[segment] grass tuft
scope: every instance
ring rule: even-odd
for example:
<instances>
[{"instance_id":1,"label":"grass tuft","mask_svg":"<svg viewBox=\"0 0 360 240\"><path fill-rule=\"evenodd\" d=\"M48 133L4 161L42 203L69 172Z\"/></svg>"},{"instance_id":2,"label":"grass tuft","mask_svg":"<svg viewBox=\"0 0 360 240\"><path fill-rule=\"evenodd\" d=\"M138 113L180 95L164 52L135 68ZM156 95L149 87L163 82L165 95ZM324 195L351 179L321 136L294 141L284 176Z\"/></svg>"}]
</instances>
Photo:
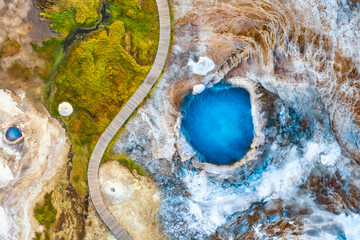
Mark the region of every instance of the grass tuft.
<instances>
[{"instance_id":1,"label":"grass tuft","mask_svg":"<svg viewBox=\"0 0 360 240\"><path fill-rule=\"evenodd\" d=\"M35 239L40 239L44 233L45 239L50 239L49 236L49 231L50 227L55 223L56 217L57 212L53 206L51 200L53 191L49 193L46 193L44 197L44 202L41 204L37 203L35 208L34 211L36 218L41 224L45 226L45 228L43 234L41 233L36 233Z\"/></svg>"},{"instance_id":2,"label":"grass tuft","mask_svg":"<svg viewBox=\"0 0 360 240\"><path fill-rule=\"evenodd\" d=\"M150 175L146 170L125 154L110 153L106 159L103 159L102 163L104 163L107 161L111 160L115 160L117 161L121 164L125 166L132 172L136 171L136 173L142 176L150 176Z\"/></svg>"}]
</instances>

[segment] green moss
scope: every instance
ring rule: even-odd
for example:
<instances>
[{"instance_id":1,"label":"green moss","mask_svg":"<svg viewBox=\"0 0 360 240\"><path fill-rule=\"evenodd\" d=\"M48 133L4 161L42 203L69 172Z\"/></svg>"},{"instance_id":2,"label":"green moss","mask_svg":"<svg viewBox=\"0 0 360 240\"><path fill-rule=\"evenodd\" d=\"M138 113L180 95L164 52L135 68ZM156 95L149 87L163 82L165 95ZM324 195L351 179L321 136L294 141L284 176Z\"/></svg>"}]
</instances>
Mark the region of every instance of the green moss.
<instances>
[{"instance_id":1,"label":"green moss","mask_svg":"<svg viewBox=\"0 0 360 240\"><path fill-rule=\"evenodd\" d=\"M41 232L35 232L35 237L31 240L41 240L42 234Z\"/></svg>"},{"instance_id":2,"label":"green moss","mask_svg":"<svg viewBox=\"0 0 360 240\"><path fill-rule=\"evenodd\" d=\"M114 117L114 113L118 111L122 105L136 90L148 73L150 67L138 65L126 52L122 47L120 43L124 33L123 23L119 21L109 26L108 34L105 30L100 30L88 38L86 42L80 44L71 51L67 61L60 65L55 81L56 87L54 95L54 100L50 108L52 114L56 116L58 103L65 100L72 102L75 108L80 108L85 109L90 118L87 122L94 123L103 129L108 125L110 120ZM84 126L83 130L89 129Z\"/></svg>"},{"instance_id":3,"label":"green moss","mask_svg":"<svg viewBox=\"0 0 360 240\"><path fill-rule=\"evenodd\" d=\"M36 218L41 224L45 226L44 235L45 235L45 239L49 239L49 237L48 232L50 228L54 223L56 219L56 216L57 212L53 206L51 200L52 196L52 192L48 193L46 193L44 197L44 202L40 204L38 202L35 207L34 211ZM36 239L40 239L42 235L43 234L36 233Z\"/></svg>"},{"instance_id":4,"label":"green moss","mask_svg":"<svg viewBox=\"0 0 360 240\"><path fill-rule=\"evenodd\" d=\"M120 154L113 153L109 154L106 160L102 161L103 163L109 160L116 160L120 163L125 166L131 171L136 171L137 173L138 174L144 176L149 176L150 174L143 168L133 160L125 154Z\"/></svg>"},{"instance_id":5,"label":"green moss","mask_svg":"<svg viewBox=\"0 0 360 240\"><path fill-rule=\"evenodd\" d=\"M55 79L53 90L48 100L51 114L54 116L59 116L57 109L59 103L63 101L67 101L71 102L75 110L74 114L70 117L62 118L68 129L73 142L73 169L71 173L71 182L75 187L79 195L86 195L87 191L87 166L92 150L101 134L122 107L137 89L145 78L150 69L150 66L141 66L125 51L121 44L125 31L123 21L116 21L105 29L99 30L88 37L86 42L81 43L73 48L67 60L60 64Z\"/></svg>"},{"instance_id":6,"label":"green moss","mask_svg":"<svg viewBox=\"0 0 360 240\"><path fill-rule=\"evenodd\" d=\"M130 36L131 42L130 50L132 55L140 65L150 65L154 61L158 44L159 32L159 23L157 10L157 6L155 0L143 0L141 7L138 0L111 0L110 5L111 21L114 22L120 19L124 22L125 30Z\"/></svg>"},{"instance_id":7,"label":"green moss","mask_svg":"<svg viewBox=\"0 0 360 240\"><path fill-rule=\"evenodd\" d=\"M89 115L89 114L82 110L77 110L77 111L69 120L65 119L63 120L66 122L72 141L78 145L86 145L90 144L93 140L93 136L98 133L96 132L98 131L97 126L93 119Z\"/></svg>"},{"instance_id":8,"label":"green moss","mask_svg":"<svg viewBox=\"0 0 360 240\"><path fill-rule=\"evenodd\" d=\"M52 196L52 192L48 193L46 193L44 197L44 203L42 204L37 203L35 209L35 215L38 221L48 229L52 226L55 221L55 217L57 213L52 204L51 200Z\"/></svg>"},{"instance_id":9,"label":"green moss","mask_svg":"<svg viewBox=\"0 0 360 240\"><path fill-rule=\"evenodd\" d=\"M76 0L60 0L51 3L43 8L44 12L45 12L44 16L50 20L50 24L53 29L64 36L67 36L71 31L79 26L90 26L94 25L99 18L98 12L99 6L99 0L84 0L80 1Z\"/></svg>"},{"instance_id":10,"label":"green moss","mask_svg":"<svg viewBox=\"0 0 360 240\"><path fill-rule=\"evenodd\" d=\"M75 188L77 192L77 194L81 196L85 196L88 192L87 179L87 167L89 160L90 153L89 149L90 149L89 145L82 146L77 144L73 144L73 153L74 151L72 170L70 176L70 181Z\"/></svg>"},{"instance_id":11,"label":"green moss","mask_svg":"<svg viewBox=\"0 0 360 240\"><path fill-rule=\"evenodd\" d=\"M174 7L172 2L169 2L168 5L169 5L170 21L171 25L171 29L170 44L168 52L170 54L172 46L174 42L174 34L175 30L174 19Z\"/></svg>"},{"instance_id":12,"label":"green moss","mask_svg":"<svg viewBox=\"0 0 360 240\"><path fill-rule=\"evenodd\" d=\"M50 79L51 74L55 69L56 71L56 66L61 60L64 54L63 51L63 46L64 40L63 40L59 38L53 37L48 40L44 41L41 46L38 45L34 43L31 43L32 47L39 57L45 60L45 66L39 67L40 66L35 67L34 72L42 79L46 82Z\"/></svg>"},{"instance_id":13,"label":"green moss","mask_svg":"<svg viewBox=\"0 0 360 240\"><path fill-rule=\"evenodd\" d=\"M143 0L141 7L136 0L110 1L110 15L109 26L104 26L88 35L85 40L68 48L68 52L63 51L63 41L58 38L51 39L41 47L33 44L33 47L38 54L47 61L47 67L49 74L41 68L36 71L38 75L47 78L47 90L44 100L52 116L61 118L65 124L72 141L73 156L72 161L72 170L70 174L70 181L79 195L84 196L88 194L87 179L87 167L93 149L102 133L123 106L138 88L150 70L155 57L159 34L159 27L156 4L154 0ZM67 2L69 7L65 9L63 4L54 3L61 9L54 12L52 7L44 11L51 20L54 28L66 36L81 20L76 20L80 9L81 1L65 0L59 0L63 3ZM69 101L75 109L70 117L61 117L58 112L58 105L63 101ZM83 2L93 2L89 8L94 10L98 5L98 0L87 0ZM125 38L126 33L130 40L129 47L125 50L126 43ZM128 163L131 168L138 169L135 165ZM94 19L88 19L84 22L90 22ZM61 23L67 19L69 23Z\"/></svg>"},{"instance_id":14,"label":"green moss","mask_svg":"<svg viewBox=\"0 0 360 240\"><path fill-rule=\"evenodd\" d=\"M34 50L38 55L41 58L45 60L49 63L52 63L56 55L56 52L62 48L62 43L63 45L64 40L55 37L51 37L50 39L43 42L42 45L43 46L40 46L34 43L31 43L32 46Z\"/></svg>"},{"instance_id":15,"label":"green moss","mask_svg":"<svg viewBox=\"0 0 360 240\"><path fill-rule=\"evenodd\" d=\"M98 16L99 0L84 0L80 1L76 0L75 1L71 1L72 3L72 7L76 10L75 13L75 20L76 24L81 25L90 25L94 24L99 17Z\"/></svg>"},{"instance_id":16,"label":"green moss","mask_svg":"<svg viewBox=\"0 0 360 240\"><path fill-rule=\"evenodd\" d=\"M72 29L74 29L77 25L75 21L75 9L67 9L63 11L59 11L52 14L46 14L45 16L50 19L50 26L63 35L66 36L70 33Z\"/></svg>"}]
</instances>

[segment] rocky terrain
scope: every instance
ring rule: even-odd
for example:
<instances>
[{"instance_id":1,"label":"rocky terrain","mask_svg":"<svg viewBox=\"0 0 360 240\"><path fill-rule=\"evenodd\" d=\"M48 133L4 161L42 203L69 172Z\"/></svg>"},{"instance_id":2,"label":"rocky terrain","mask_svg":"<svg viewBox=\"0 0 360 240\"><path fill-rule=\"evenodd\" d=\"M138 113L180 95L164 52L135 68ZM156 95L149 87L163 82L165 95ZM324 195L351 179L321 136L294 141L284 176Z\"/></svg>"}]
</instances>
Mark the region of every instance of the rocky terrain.
<instances>
[{"instance_id":1,"label":"rocky terrain","mask_svg":"<svg viewBox=\"0 0 360 240\"><path fill-rule=\"evenodd\" d=\"M360 223L359 120L358 87L360 63L359 40L360 5L354 0L300 1L255 1L239 0L225 1L193 0L183 1L173 0L172 4L174 16L174 34L173 43L163 75L152 92L124 128L112 151L135 161L139 166L114 160L110 160L101 165L99 174L104 198L109 209L134 239L261 239L275 237L279 239L299 238L314 239L356 239L360 234L358 227ZM39 11L30 0L11 0L0 2L0 173L0 239L44 239L48 235L53 239L115 239L102 223L87 196L79 197L70 180L73 156L64 126L50 116L42 101L44 86L37 67L46 64L34 51L29 42L39 43L52 36L59 36L49 29L48 22L39 20ZM250 92L255 135L251 149L244 159L230 166L218 166L204 162L189 144L181 131L182 99L188 94L197 93L220 82L246 88ZM16 124L23 133L23 138L13 145L4 139L6 129ZM41 226L42 206L48 206L54 218L45 218ZM86 183L80 180L77 187L86 189ZM139 169L144 169L147 174L140 174Z\"/></svg>"},{"instance_id":2,"label":"rocky terrain","mask_svg":"<svg viewBox=\"0 0 360 240\"><path fill-rule=\"evenodd\" d=\"M51 192L66 164L70 147L66 137L65 131L59 123L51 117L45 108L40 102L43 81L33 74L34 67L42 62L34 54L30 43L32 39L29 35L32 29L28 15L31 8L31 1L1 1L0 6L1 17L0 42L1 49L0 54L0 129L1 133L0 142L1 181L0 196L1 227L0 234L0 239L31 239L35 236L35 232L42 232L43 228L35 217L34 210L37 202L42 202L45 194ZM5 134L7 128L14 125L18 126L24 137L18 142L13 144L6 141Z\"/></svg>"},{"instance_id":3,"label":"rocky terrain","mask_svg":"<svg viewBox=\"0 0 360 240\"><path fill-rule=\"evenodd\" d=\"M42 236L42 232L50 235L54 232L64 236L71 236L72 232L84 235L84 221L82 215L87 206L83 203L79 202L68 181L69 170L71 166L69 160L70 144L65 130L61 124L49 114L42 101L44 86L43 81L38 74L38 66L42 66L46 63L36 55L30 43L40 43L44 40L56 34L51 31L47 22L40 21L39 11L31 0L0 2L1 22L0 37L0 126L1 136L0 140L1 180L0 199L1 205L1 226L0 239L31 239ZM7 128L14 125L18 126L22 132L24 138L17 143L11 144L5 140L5 132ZM54 204L53 212L42 212L46 207L46 194L50 194L50 204ZM58 219L55 223L45 216L54 214ZM68 225L71 231L66 231L63 225ZM51 197L57 200L51 202ZM53 223L54 227L49 229Z\"/></svg>"},{"instance_id":4,"label":"rocky terrain","mask_svg":"<svg viewBox=\"0 0 360 240\"><path fill-rule=\"evenodd\" d=\"M1 219L0 238L5 239L31 239L35 231L41 232L42 228L34 217L34 207L36 202L41 200L46 192L50 192L53 188L57 179L57 173L59 173L67 161L67 153L69 150L69 145L66 139L65 132L57 121L51 118L44 108L37 109L26 96L24 92L17 95L8 90L0 89L0 96L1 107L0 112L1 135L0 140L0 170L1 174L0 187L0 205ZM7 127L14 125L19 126L24 138L18 142L13 144L6 141L4 136Z\"/></svg>"},{"instance_id":5,"label":"rocky terrain","mask_svg":"<svg viewBox=\"0 0 360 240\"><path fill-rule=\"evenodd\" d=\"M105 203L112 213L116 217L119 222L134 239L147 239L149 240L162 238L159 233L159 228L157 219L160 196L159 191L154 181L150 178L138 175L116 161L111 161L102 165L99 175L102 192L104 193Z\"/></svg>"}]
</instances>

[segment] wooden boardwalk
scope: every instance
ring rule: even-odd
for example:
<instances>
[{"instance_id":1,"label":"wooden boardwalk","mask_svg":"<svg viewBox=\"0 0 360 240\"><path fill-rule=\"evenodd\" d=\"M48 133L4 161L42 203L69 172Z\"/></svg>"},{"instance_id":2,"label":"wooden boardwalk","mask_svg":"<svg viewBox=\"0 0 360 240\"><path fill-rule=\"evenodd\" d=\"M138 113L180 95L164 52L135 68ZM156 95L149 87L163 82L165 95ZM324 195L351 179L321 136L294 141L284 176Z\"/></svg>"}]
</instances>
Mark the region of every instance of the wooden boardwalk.
<instances>
[{"instance_id":1,"label":"wooden boardwalk","mask_svg":"<svg viewBox=\"0 0 360 240\"><path fill-rule=\"evenodd\" d=\"M149 73L144 81L138 89L110 124L101 136L96 145L91 156L88 169L88 181L90 196L97 212L103 221L119 240L130 240L132 239L124 229L120 225L107 208L104 203L99 184L99 179L98 175L100 162L105 151L108 145L114 136L133 112L147 95L159 77L164 67L167 56L170 43L170 37L171 27L169 9L167 0L156 0L159 15L160 29L160 37L156 57L153 65Z\"/></svg>"}]
</instances>

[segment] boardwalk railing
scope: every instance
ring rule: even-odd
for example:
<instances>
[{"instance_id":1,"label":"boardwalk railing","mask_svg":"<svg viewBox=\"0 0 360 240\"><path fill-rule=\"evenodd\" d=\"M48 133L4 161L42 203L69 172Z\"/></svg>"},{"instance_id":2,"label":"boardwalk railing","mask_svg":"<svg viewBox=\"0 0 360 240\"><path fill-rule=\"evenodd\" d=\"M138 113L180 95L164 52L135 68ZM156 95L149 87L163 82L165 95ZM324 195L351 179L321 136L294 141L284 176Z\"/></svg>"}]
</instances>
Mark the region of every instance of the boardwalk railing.
<instances>
[{"instance_id":1,"label":"boardwalk railing","mask_svg":"<svg viewBox=\"0 0 360 240\"><path fill-rule=\"evenodd\" d=\"M167 56L170 43L170 37L171 27L169 9L167 0L156 0L159 15L160 29L160 34L159 43L155 60L153 65L149 73L144 81L138 89L110 124L101 136L96 145L91 156L88 171L88 181L90 196L97 212L103 221L119 240L130 240L132 239L124 229L120 225L110 212L104 203L99 184L99 165L106 148L114 136L133 112L147 95L159 77L164 67Z\"/></svg>"}]
</instances>

